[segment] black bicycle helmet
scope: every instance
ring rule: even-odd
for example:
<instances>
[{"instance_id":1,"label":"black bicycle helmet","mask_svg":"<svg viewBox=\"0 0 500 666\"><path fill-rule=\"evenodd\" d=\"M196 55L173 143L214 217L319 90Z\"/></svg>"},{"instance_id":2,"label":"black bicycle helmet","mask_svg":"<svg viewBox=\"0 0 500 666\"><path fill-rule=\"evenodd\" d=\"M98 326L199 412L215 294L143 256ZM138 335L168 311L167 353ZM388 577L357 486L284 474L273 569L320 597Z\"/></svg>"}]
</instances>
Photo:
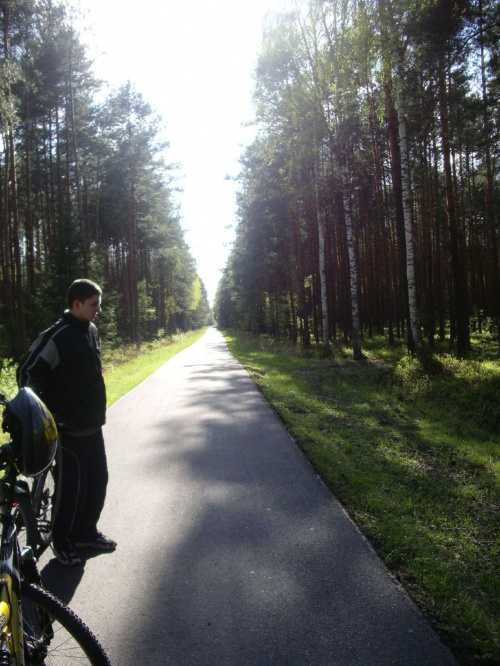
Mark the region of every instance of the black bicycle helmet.
<instances>
[{"instance_id":1,"label":"black bicycle helmet","mask_svg":"<svg viewBox=\"0 0 500 666\"><path fill-rule=\"evenodd\" d=\"M18 393L8 404L4 412L3 429L11 434L12 444L16 457L16 465L20 473L26 476L36 476L45 470L51 463L56 453L57 441L57 429L53 417L45 405L30 388L21 388Z\"/></svg>"}]
</instances>

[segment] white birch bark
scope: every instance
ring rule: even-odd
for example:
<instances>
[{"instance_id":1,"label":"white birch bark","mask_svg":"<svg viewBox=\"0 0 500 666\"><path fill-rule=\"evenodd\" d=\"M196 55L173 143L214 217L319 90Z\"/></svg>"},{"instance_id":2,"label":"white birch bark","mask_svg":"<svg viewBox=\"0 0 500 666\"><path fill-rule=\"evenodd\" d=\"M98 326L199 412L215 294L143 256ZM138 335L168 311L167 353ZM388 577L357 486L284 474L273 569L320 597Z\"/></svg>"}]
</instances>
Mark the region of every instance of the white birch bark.
<instances>
[{"instance_id":1,"label":"white birch bark","mask_svg":"<svg viewBox=\"0 0 500 666\"><path fill-rule=\"evenodd\" d=\"M401 56L399 56L397 80L398 78L396 99L401 160L402 192L406 248L407 279L410 325L417 357L421 359L422 351L422 342L417 304L417 295L415 273L415 261L410 196L409 161L404 102L402 90L402 63Z\"/></svg>"},{"instance_id":2,"label":"white birch bark","mask_svg":"<svg viewBox=\"0 0 500 666\"><path fill-rule=\"evenodd\" d=\"M320 292L322 316L322 331L323 353L324 357L330 353L329 335L329 317L327 293L326 273L325 264L325 234L323 217L321 211L319 191L319 156L313 171L313 175L315 194L316 212L318 232L318 240L320 287Z\"/></svg>"},{"instance_id":3,"label":"white birch bark","mask_svg":"<svg viewBox=\"0 0 500 666\"><path fill-rule=\"evenodd\" d=\"M359 319L358 291L357 282L357 265L351 211L349 191L345 164L341 161L340 169L341 175L344 213L347 241L350 272L350 285L351 299L352 321L352 336L353 354L355 359L361 359L363 356L360 340Z\"/></svg>"}]
</instances>

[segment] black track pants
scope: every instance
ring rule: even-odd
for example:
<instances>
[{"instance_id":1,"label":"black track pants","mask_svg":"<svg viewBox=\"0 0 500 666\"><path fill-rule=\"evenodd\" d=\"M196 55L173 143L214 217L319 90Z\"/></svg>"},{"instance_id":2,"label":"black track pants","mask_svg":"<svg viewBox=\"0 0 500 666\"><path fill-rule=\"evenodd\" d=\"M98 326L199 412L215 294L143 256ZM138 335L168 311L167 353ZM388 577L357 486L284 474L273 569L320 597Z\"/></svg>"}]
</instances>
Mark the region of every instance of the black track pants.
<instances>
[{"instance_id":1,"label":"black track pants","mask_svg":"<svg viewBox=\"0 0 500 666\"><path fill-rule=\"evenodd\" d=\"M59 502L53 529L53 541L55 549L66 549L76 541L90 541L96 536L97 524L104 504L108 479L108 470L102 429L87 437L74 437L61 433L59 444L57 483L59 495Z\"/></svg>"}]
</instances>

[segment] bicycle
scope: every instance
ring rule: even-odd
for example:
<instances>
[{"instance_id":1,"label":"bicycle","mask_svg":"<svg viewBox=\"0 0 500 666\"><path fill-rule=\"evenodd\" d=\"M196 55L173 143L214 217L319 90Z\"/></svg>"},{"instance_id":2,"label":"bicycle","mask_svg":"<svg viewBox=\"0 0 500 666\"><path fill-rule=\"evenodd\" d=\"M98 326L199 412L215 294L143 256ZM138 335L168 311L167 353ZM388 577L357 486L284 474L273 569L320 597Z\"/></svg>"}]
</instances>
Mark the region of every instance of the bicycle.
<instances>
[{"instance_id":1,"label":"bicycle","mask_svg":"<svg viewBox=\"0 0 500 666\"><path fill-rule=\"evenodd\" d=\"M57 465L54 459L50 466L41 473L33 477L31 487L27 479L17 479L15 487L15 497L14 502L18 509L17 525L18 531L18 539L21 549L26 546L30 546L36 558L40 557L50 544L52 540L52 529L57 503L57 490L56 483ZM0 394L0 404L5 404L5 398Z\"/></svg>"},{"instance_id":2,"label":"bicycle","mask_svg":"<svg viewBox=\"0 0 500 666\"><path fill-rule=\"evenodd\" d=\"M31 490L31 503L35 516L37 527L37 533L38 547L36 553L37 557L49 546L52 540L52 534L53 518L55 514L57 505L57 487L56 483L57 467L55 459L50 466L39 475L34 478Z\"/></svg>"},{"instance_id":3,"label":"bicycle","mask_svg":"<svg viewBox=\"0 0 500 666\"><path fill-rule=\"evenodd\" d=\"M40 557L52 541L52 526L57 504L56 485L57 464L55 457L50 465L39 474L32 477L31 486L27 478L18 478L15 485L14 502L18 509L17 519L18 539L21 549L26 546L30 546L36 558ZM5 406L7 403L4 396L0 393L0 405Z\"/></svg>"},{"instance_id":4,"label":"bicycle","mask_svg":"<svg viewBox=\"0 0 500 666\"><path fill-rule=\"evenodd\" d=\"M18 529L18 539L21 547L30 545L36 558L40 557L50 544L52 540L52 528L57 502L57 490L56 483L57 465L54 460L50 466L41 473L33 477L31 487L26 479L18 479L16 483L15 501L19 509L17 525Z\"/></svg>"},{"instance_id":5,"label":"bicycle","mask_svg":"<svg viewBox=\"0 0 500 666\"><path fill-rule=\"evenodd\" d=\"M31 546L20 549L18 539L19 506L18 499L26 496L19 493L18 475L31 476L46 469L55 455L57 432L53 419L45 406L30 389L22 388L14 399L8 402L0 395L0 404L4 406L3 429L11 434L11 442L0 447L0 470L4 473L0 478L0 666L41 666L45 664L90 664L94 666L110 666L109 660L98 640L90 630L74 612L41 586L41 581Z\"/></svg>"}]
</instances>

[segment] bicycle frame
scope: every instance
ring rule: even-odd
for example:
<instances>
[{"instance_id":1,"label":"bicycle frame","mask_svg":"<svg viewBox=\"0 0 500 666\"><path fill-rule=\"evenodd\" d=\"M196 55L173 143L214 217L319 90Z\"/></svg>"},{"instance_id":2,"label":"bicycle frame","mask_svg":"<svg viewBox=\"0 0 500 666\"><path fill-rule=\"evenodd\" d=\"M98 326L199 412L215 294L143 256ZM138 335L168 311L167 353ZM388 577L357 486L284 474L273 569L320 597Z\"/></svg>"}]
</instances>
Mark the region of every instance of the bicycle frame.
<instances>
[{"instance_id":1,"label":"bicycle frame","mask_svg":"<svg viewBox=\"0 0 500 666\"><path fill-rule=\"evenodd\" d=\"M92 664L96 666L111 666L108 658L97 638L75 613L43 588L34 553L38 546L30 544L21 548L18 526L22 518L26 530L31 522L35 523L28 483L18 479L19 470L14 448L9 444L4 444L0 450L0 666L18 666L53 663L53 659L63 659L62 663ZM4 396L0 395L0 405L7 406ZM30 542L35 542L36 538L30 538Z\"/></svg>"},{"instance_id":2,"label":"bicycle frame","mask_svg":"<svg viewBox=\"0 0 500 666\"><path fill-rule=\"evenodd\" d=\"M21 585L20 568L20 556L17 538L17 531L12 512L12 495L15 485L15 478L7 465L5 475L0 481L0 515L1 533L0 556L0 666L4 664L11 664L14 657L16 665L24 666L24 644L20 589ZM31 547L26 550L31 551Z\"/></svg>"}]
</instances>

